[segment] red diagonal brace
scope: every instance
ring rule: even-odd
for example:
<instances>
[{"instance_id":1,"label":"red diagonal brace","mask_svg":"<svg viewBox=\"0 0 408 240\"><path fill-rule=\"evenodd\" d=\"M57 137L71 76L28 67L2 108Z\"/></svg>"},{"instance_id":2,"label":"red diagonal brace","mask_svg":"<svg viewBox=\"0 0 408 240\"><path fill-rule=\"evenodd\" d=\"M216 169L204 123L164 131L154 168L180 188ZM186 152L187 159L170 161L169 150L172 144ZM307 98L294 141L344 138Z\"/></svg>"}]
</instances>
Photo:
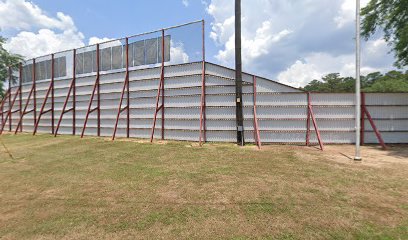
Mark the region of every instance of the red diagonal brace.
<instances>
[{"instance_id":1,"label":"red diagonal brace","mask_svg":"<svg viewBox=\"0 0 408 240\"><path fill-rule=\"evenodd\" d=\"M14 97L13 98L12 102L9 103L8 110L5 118L1 125L0 131L0 135L1 135L8 120L9 118L11 123L11 119L12 109L16 100L19 95L19 93L21 90L21 89L19 86L16 92ZM11 95L13 94L9 94L8 97L11 98ZM11 90L10 91L11 93Z\"/></svg>"},{"instance_id":2,"label":"red diagonal brace","mask_svg":"<svg viewBox=\"0 0 408 240\"><path fill-rule=\"evenodd\" d=\"M362 121L364 121L365 117L363 116L367 116L368 120L369 120L370 124L373 129L378 140L380 144L384 150L387 149L387 148L379 130L377 128L365 104L365 94L362 94Z\"/></svg>"},{"instance_id":3,"label":"red diagonal brace","mask_svg":"<svg viewBox=\"0 0 408 240\"><path fill-rule=\"evenodd\" d=\"M96 78L91 96L88 107L87 113L86 115L84 124L81 135L81 138L83 138L86 129L89 116L90 113L96 110L97 110L97 136L100 136L100 73L99 52L99 44L97 44L96 51L97 69L97 73ZM91 109L95 94L96 91L97 93L97 107L92 110Z\"/></svg>"},{"instance_id":4,"label":"red diagonal brace","mask_svg":"<svg viewBox=\"0 0 408 240\"><path fill-rule=\"evenodd\" d=\"M318 129L317 123L314 115L312 106L311 101L310 93L308 91L307 96L307 101L308 105L307 110L308 110L307 123L307 131L306 144L309 145L310 133L310 118L311 118L313 123L316 134L320 148L323 152L324 149L323 144L321 137L320 132Z\"/></svg>"},{"instance_id":5,"label":"red diagonal brace","mask_svg":"<svg viewBox=\"0 0 408 240\"><path fill-rule=\"evenodd\" d=\"M43 115L49 112L51 112L51 126L52 134L54 134L54 54L52 54L51 57L51 75L50 84L47 91L39 113L38 118L36 121L35 127L34 128L33 135L35 135L37 131L40 121ZM45 111L44 109L50 94L51 92L51 107L50 109Z\"/></svg>"},{"instance_id":6,"label":"red diagonal brace","mask_svg":"<svg viewBox=\"0 0 408 240\"><path fill-rule=\"evenodd\" d=\"M71 111L73 112L72 127L73 130L72 135L76 135L76 49L74 49L73 52L73 69L72 73L73 78L72 78L68 92L65 100L64 103L60 117L58 121L57 127L56 127L54 136L56 137L58 133L63 117L65 114ZM72 91L72 96L73 98L72 103L73 107L67 110L66 108L69 101L70 96Z\"/></svg>"},{"instance_id":7,"label":"red diagonal brace","mask_svg":"<svg viewBox=\"0 0 408 240\"><path fill-rule=\"evenodd\" d=\"M9 94L10 94L10 90L9 88L6 92L6 93L3 97L1 101L0 110L1 108L1 123L3 122L4 118L4 112L5 114L7 111L5 112L4 109L4 105Z\"/></svg>"},{"instance_id":8,"label":"red diagonal brace","mask_svg":"<svg viewBox=\"0 0 408 240\"><path fill-rule=\"evenodd\" d=\"M34 126L36 123L36 73L35 68L36 62L35 64L35 59L33 59L32 70L32 86L26 101L26 103L24 107L24 109L21 113L21 115L15 131L15 133L16 135L19 129L21 133L22 129L23 131L23 119L25 115L30 113L33 112L33 114ZM30 104L31 98L32 96L33 98L33 109L28 111L27 110L29 102Z\"/></svg>"},{"instance_id":9,"label":"red diagonal brace","mask_svg":"<svg viewBox=\"0 0 408 240\"><path fill-rule=\"evenodd\" d=\"M164 140L164 54L165 50L164 47L165 47L164 40L164 30L162 30L162 56L161 73L160 82L158 87L158 91L156 99L156 104L152 129L151 131L151 135L150 142L152 142L153 141L156 124L157 116L157 114L161 109L162 113L162 120L161 118L162 124L161 134L162 136L162 140ZM159 106L159 102L160 96L161 94L161 106Z\"/></svg>"},{"instance_id":10,"label":"red diagonal brace","mask_svg":"<svg viewBox=\"0 0 408 240\"><path fill-rule=\"evenodd\" d=\"M201 93L200 122L199 143L201 147L202 145L202 141L206 142L206 87L206 69L205 48L205 23L203 19L202 24L202 58L203 56L202 63L202 80Z\"/></svg>"},{"instance_id":11,"label":"red diagonal brace","mask_svg":"<svg viewBox=\"0 0 408 240\"><path fill-rule=\"evenodd\" d=\"M258 127L257 109L256 100L257 98L256 79L257 81L256 76L253 76L253 107L254 125L254 138L255 142L258 147L258 149L261 149L261 145L262 145L260 137L259 126Z\"/></svg>"},{"instance_id":12,"label":"red diagonal brace","mask_svg":"<svg viewBox=\"0 0 408 240\"><path fill-rule=\"evenodd\" d=\"M123 111L127 110L127 138L129 138L129 133L130 123L129 125L130 119L130 106L129 99L130 101L129 82L129 49L128 38L126 38L126 74L124 83L123 87L119 104L119 107L116 119L112 140L115 140L117 129L118 124L120 116L120 115ZM123 98L126 90L127 94L127 106L122 109Z\"/></svg>"}]
</instances>

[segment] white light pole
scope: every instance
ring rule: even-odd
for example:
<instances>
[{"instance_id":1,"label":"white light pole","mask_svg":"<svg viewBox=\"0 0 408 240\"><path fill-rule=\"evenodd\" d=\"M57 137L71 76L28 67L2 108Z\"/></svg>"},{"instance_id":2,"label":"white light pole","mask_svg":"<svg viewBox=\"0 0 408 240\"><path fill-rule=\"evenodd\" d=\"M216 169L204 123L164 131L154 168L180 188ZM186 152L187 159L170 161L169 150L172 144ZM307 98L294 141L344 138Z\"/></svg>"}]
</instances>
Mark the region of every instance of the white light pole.
<instances>
[{"instance_id":1,"label":"white light pole","mask_svg":"<svg viewBox=\"0 0 408 240\"><path fill-rule=\"evenodd\" d=\"M362 159L360 154L361 124L361 102L360 75L360 61L361 63L360 54L361 56L360 47L360 0L356 0L356 78L355 91L356 91L355 95L356 99L355 108L356 109L355 114L356 137L355 141L355 155L354 160L359 161L363 160Z\"/></svg>"}]
</instances>

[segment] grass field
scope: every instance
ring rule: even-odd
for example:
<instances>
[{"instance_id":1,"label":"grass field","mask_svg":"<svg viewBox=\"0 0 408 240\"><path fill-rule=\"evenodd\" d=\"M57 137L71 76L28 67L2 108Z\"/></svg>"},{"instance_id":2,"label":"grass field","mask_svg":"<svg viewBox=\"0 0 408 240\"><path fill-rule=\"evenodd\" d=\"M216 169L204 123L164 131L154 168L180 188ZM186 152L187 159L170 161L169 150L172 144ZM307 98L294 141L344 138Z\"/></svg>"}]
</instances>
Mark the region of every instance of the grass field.
<instances>
[{"instance_id":1,"label":"grass field","mask_svg":"<svg viewBox=\"0 0 408 240\"><path fill-rule=\"evenodd\" d=\"M324 153L312 148L297 146L267 146L259 151L253 146L241 148L231 144L208 144L199 148L195 143L179 142L159 142L152 144L135 140L119 140L114 142L103 138L81 138L69 136L52 137L48 135L32 136L28 134L0 136L0 239L7 239L177 239L245 239L249 238L270 239L408 239L408 146L391 147L386 153L373 147L363 147L363 163L355 163L346 157L353 154L351 146L328 146Z\"/></svg>"}]
</instances>

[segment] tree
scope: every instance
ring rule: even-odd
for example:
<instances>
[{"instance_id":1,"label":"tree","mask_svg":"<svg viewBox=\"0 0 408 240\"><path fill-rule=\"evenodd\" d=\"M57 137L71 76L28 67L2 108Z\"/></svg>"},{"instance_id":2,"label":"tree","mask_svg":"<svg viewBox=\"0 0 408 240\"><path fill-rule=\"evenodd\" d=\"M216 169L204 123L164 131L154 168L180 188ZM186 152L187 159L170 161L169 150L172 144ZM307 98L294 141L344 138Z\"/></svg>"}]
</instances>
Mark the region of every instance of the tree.
<instances>
[{"instance_id":1,"label":"tree","mask_svg":"<svg viewBox=\"0 0 408 240\"><path fill-rule=\"evenodd\" d=\"M408 65L408 0L371 0L366 7L362 8L362 15L363 19L362 24L362 35L367 39L375 33L380 28L382 28L384 32L384 38L388 44L392 46L396 59L395 65L401 68Z\"/></svg>"},{"instance_id":2,"label":"tree","mask_svg":"<svg viewBox=\"0 0 408 240\"><path fill-rule=\"evenodd\" d=\"M363 92L408 92L408 71L404 73L399 71L391 71L383 75L379 72L370 73L366 76L361 76L361 84ZM337 73L332 73L322 77L322 80L314 80L304 87L303 90L313 92L350 92L348 93L354 92L355 88L355 79L352 77L342 77Z\"/></svg>"},{"instance_id":3,"label":"tree","mask_svg":"<svg viewBox=\"0 0 408 240\"><path fill-rule=\"evenodd\" d=\"M12 67L12 70L17 70L18 66L22 59L22 56L15 54L13 54L9 53L5 48L4 50L3 44L5 43L6 39L0 36L0 97L3 97L4 93L4 83L8 81L9 79L9 67ZM17 79L13 76L12 81L14 81Z\"/></svg>"}]
</instances>

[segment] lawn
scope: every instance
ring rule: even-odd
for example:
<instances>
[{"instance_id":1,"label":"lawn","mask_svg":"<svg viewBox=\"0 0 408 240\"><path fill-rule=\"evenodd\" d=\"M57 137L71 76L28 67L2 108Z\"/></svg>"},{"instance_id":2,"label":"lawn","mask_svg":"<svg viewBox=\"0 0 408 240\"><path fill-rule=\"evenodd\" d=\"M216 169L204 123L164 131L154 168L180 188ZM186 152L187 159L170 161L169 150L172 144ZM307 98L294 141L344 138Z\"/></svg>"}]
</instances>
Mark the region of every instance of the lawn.
<instances>
[{"instance_id":1,"label":"lawn","mask_svg":"<svg viewBox=\"0 0 408 240\"><path fill-rule=\"evenodd\" d=\"M355 163L340 153L352 154L352 146L329 146L324 153L312 147L292 146L266 146L261 151L252 146L240 148L232 144L207 144L200 148L196 143L180 142L157 142L153 144L137 140L118 140L114 142L104 138L83 138L77 137L21 134L16 136L7 134L0 137L0 239L7 239L177 239L330 239L408 239L408 159L407 146L392 147L386 153L374 147L363 147L363 163Z\"/></svg>"}]
</instances>

